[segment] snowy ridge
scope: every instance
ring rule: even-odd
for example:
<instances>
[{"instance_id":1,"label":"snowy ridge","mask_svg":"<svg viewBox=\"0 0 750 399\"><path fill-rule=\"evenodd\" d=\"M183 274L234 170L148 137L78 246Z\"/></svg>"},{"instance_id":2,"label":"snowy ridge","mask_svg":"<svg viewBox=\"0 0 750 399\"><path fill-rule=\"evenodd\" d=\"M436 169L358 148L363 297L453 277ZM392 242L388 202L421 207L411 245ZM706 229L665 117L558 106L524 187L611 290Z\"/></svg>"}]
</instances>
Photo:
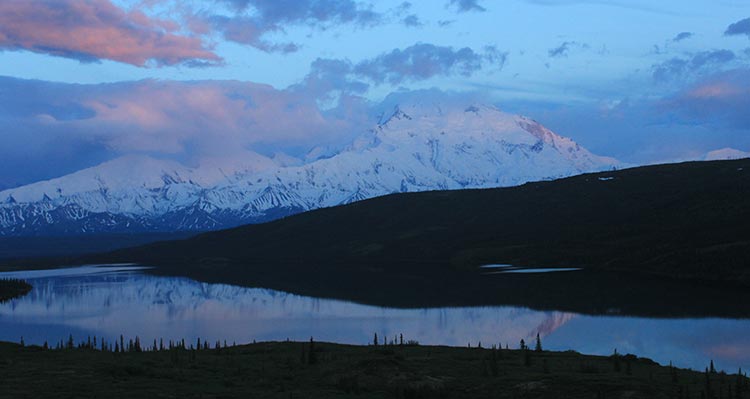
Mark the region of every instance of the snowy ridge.
<instances>
[{"instance_id":1,"label":"snowy ridge","mask_svg":"<svg viewBox=\"0 0 750 399\"><path fill-rule=\"evenodd\" d=\"M207 230L265 221L312 209L333 206L397 192L512 186L532 181L560 178L585 172L607 170L622 166L617 160L594 155L571 140L557 135L531 119L504 113L493 107L481 105L444 108L439 105L412 105L396 108L371 131L332 156L309 155L304 162L279 153L270 158L251 152L220 160L206 160L192 169L177 162L140 156L123 157L62 177L0 192L0 235L22 235L191 230Z\"/></svg>"},{"instance_id":2,"label":"snowy ridge","mask_svg":"<svg viewBox=\"0 0 750 399\"><path fill-rule=\"evenodd\" d=\"M732 160L739 159L750 158L750 152L746 152L732 148L725 148L717 150L711 151L704 155L702 159L707 161L726 160Z\"/></svg>"}]
</instances>

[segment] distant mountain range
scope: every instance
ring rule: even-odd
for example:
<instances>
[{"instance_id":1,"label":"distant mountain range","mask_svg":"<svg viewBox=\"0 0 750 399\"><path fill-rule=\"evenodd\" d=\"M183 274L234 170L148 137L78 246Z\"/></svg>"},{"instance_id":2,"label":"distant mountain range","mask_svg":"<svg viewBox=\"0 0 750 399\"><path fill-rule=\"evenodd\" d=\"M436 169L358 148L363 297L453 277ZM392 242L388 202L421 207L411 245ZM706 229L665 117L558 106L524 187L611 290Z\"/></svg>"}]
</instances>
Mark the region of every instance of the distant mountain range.
<instances>
[{"instance_id":1,"label":"distant mountain range","mask_svg":"<svg viewBox=\"0 0 750 399\"><path fill-rule=\"evenodd\" d=\"M618 169L624 165L615 159L594 155L570 139L557 135L531 119L505 113L491 106L445 107L435 104L414 104L398 107L383 117L371 131L340 151L314 150L304 161L280 154L272 158L249 151L226 159L205 160L195 167L188 167L178 162L142 156L126 156L58 178L0 192L0 236L32 236L190 231L204 231L266 221L313 209L334 206L393 193L514 186L530 181L549 180L588 172Z\"/></svg>"}]
</instances>

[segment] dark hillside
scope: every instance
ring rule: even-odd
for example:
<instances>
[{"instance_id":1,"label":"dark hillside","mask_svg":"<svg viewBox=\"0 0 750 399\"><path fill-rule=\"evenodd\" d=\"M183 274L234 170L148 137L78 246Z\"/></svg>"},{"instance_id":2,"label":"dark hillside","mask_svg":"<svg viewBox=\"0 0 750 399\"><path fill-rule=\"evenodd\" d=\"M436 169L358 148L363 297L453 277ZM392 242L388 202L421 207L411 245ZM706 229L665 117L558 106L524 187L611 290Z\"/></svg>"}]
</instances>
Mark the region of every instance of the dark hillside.
<instances>
[{"instance_id":1,"label":"dark hillside","mask_svg":"<svg viewBox=\"0 0 750 399\"><path fill-rule=\"evenodd\" d=\"M135 261L160 264L177 262L185 264L226 263L238 264L237 268L314 268L318 270L377 270L396 274L405 273L473 271L483 263L508 263L521 266L563 267L572 266L596 269L635 271L669 276L750 283L750 160L689 163L652 166L607 173L590 174L554 181L533 183L504 189L434 192L394 195L306 213L269 223L204 234L188 240L162 243L113 253L105 259Z\"/></svg>"}]
</instances>

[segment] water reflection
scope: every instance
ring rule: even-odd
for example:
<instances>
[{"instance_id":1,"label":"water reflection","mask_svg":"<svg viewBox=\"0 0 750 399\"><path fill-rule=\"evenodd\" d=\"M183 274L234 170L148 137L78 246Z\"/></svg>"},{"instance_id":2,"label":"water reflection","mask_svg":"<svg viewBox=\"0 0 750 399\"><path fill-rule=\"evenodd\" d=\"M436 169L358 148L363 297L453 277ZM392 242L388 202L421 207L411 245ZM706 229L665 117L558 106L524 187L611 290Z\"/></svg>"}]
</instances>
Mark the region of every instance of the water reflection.
<instances>
[{"instance_id":1,"label":"water reflection","mask_svg":"<svg viewBox=\"0 0 750 399\"><path fill-rule=\"evenodd\" d=\"M718 366L730 370L750 365L750 320L698 319L671 320L618 317L591 317L562 312L545 312L513 307L493 307L406 309L383 308L340 301L306 297L265 289L252 289L227 285L200 283L189 279L146 275L140 271L121 267L117 269L96 269L15 275L29 279L35 288L25 297L0 305L0 340L18 341L22 335L27 343L57 342L71 334L82 339L90 335L112 340L122 334L127 337L140 336L144 343L160 338L194 341L198 338L243 343L259 340L304 340L313 335L317 340L357 344L370 343L374 333L391 339L400 334L426 344L462 345L481 343L485 346L499 343L517 348L520 339L532 340L539 332L547 348L556 350L575 349L582 352L607 355L617 348L620 353L632 352L665 363L673 360L678 366L702 369L709 359L714 359Z\"/></svg>"}]
</instances>

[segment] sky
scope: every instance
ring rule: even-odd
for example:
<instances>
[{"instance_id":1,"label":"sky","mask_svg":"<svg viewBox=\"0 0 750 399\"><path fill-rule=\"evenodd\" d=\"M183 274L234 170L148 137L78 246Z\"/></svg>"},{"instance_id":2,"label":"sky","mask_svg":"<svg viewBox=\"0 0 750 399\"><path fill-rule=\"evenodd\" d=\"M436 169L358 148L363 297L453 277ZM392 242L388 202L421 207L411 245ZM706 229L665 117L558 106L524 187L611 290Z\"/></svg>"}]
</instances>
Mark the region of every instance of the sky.
<instances>
[{"instance_id":1,"label":"sky","mask_svg":"<svg viewBox=\"0 0 750 399\"><path fill-rule=\"evenodd\" d=\"M692 158L724 146L750 151L750 3L745 0L420 0L405 1L301 0L5 0L0 3L0 190L73 172L123 155L142 154L174 159L189 164L251 150L270 156L279 153L300 157L315 147L333 148L344 145L375 125L378 113L396 103L428 99L432 101L484 102L535 119L562 136L569 136L593 152L637 164Z\"/></svg>"}]
</instances>

